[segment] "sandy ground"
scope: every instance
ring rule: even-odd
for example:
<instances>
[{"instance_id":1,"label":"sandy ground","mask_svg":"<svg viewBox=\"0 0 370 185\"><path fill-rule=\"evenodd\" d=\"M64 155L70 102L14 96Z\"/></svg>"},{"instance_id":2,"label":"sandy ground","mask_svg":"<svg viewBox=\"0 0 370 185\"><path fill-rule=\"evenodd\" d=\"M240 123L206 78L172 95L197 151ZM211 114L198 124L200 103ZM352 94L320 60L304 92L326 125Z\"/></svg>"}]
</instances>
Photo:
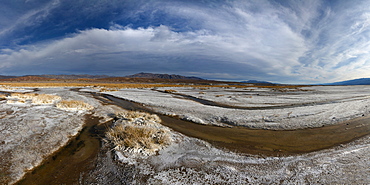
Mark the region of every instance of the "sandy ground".
<instances>
[{"instance_id":1,"label":"sandy ground","mask_svg":"<svg viewBox=\"0 0 370 185\"><path fill-rule=\"evenodd\" d=\"M300 155L280 157L264 157L245 154L239 154L215 148L207 142L172 131L171 136L173 140L172 144L160 151L157 155L145 156L138 154L131 155L126 153L105 148L102 152L96 168L90 172L90 177L79 182L81 184L104 184L108 182L112 184L370 184L370 137L367 136L352 142L328 149ZM228 125L242 125L255 128L284 129L315 127L337 123L342 120L346 120L368 114L367 107L369 103L368 86L349 87L311 87L304 91L283 92L266 89L200 89L178 88L174 89L179 93L232 105L257 107L272 106L276 104L292 104L306 102L326 102L322 104L303 105L292 108L253 110L230 109L212 106L208 106L182 98L177 95L159 92L148 89L124 89L110 94L144 104L159 112L172 115L178 115L182 118L205 124ZM110 115L119 110L115 106L104 105L89 95L79 93L62 88L45 88L37 92L58 95L65 99L76 99L85 101L96 108L92 111L71 111L61 110L52 105L35 105L28 103L7 104L5 100L0 101L0 144L1 162L2 167L0 177L1 182L14 182L21 177L27 171L40 164L45 157L57 150L82 129L85 114L93 113L104 121L111 119ZM256 93L260 95L252 95L247 93ZM253 106L249 103L253 98Z\"/></svg>"}]
</instances>

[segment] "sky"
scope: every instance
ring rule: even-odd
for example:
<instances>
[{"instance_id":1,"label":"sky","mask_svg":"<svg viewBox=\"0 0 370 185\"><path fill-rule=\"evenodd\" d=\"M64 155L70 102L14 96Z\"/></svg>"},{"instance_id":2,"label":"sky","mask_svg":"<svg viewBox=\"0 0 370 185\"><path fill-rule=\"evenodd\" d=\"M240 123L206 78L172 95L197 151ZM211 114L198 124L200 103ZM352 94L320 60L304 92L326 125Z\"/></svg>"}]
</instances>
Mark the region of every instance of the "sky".
<instances>
[{"instance_id":1,"label":"sky","mask_svg":"<svg viewBox=\"0 0 370 185\"><path fill-rule=\"evenodd\" d=\"M370 78L370 0L217 0L0 0L0 75L76 74L124 76L142 72L176 74L187 76L195 76L207 79L232 81L259 80L282 83L310 84L341 81L359 78Z\"/></svg>"}]
</instances>

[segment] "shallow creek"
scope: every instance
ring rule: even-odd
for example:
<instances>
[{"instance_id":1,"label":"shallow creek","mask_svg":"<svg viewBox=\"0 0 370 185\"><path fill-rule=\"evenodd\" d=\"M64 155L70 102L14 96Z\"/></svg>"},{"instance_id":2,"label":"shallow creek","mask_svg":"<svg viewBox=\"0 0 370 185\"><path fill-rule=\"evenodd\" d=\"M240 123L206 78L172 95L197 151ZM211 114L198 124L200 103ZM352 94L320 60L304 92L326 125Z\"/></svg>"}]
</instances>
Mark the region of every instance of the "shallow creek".
<instances>
[{"instance_id":1,"label":"shallow creek","mask_svg":"<svg viewBox=\"0 0 370 185\"><path fill-rule=\"evenodd\" d=\"M86 114L86 125L79 135L75 138L67 145L46 160L43 164L27 174L25 176L22 180L16 183L20 185L39 184L76 184L84 178L84 175L95 167L95 162L100 149L100 139L103 135L108 123L98 125L100 119Z\"/></svg>"}]
</instances>

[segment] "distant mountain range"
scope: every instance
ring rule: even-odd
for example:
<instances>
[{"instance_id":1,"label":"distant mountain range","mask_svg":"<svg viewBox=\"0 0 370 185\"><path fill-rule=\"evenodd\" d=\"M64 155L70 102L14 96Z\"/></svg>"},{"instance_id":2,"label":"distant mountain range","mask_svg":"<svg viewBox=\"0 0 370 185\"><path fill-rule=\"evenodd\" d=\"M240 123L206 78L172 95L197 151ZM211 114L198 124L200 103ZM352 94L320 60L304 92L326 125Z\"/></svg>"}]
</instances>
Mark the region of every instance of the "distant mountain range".
<instances>
[{"instance_id":1,"label":"distant mountain range","mask_svg":"<svg viewBox=\"0 0 370 185\"><path fill-rule=\"evenodd\" d=\"M204 79L196 77L190 76L192 77L183 76L174 74L168 75L170 74L162 74L144 73L137 73L137 74L126 76L128 78L144 78L161 79L177 79L185 80L183 79L196 80L204 80Z\"/></svg>"},{"instance_id":2,"label":"distant mountain range","mask_svg":"<svg viewBox=\"0 0 370 185\"><path fill-rule=\"evenodd\" d=\"M163 74L143 73L138 73L136 74L127 76L119 77L110 76L104 75L89 75L85 74L79 75L36 75L14 76L8 76L0 75L0 80L3 81L39 81L60 80L67 80L88 79L95 79L102 80L107 79L105 80L116 79L135 79L139 78L144 80L145 79L153 79L174 80L204 80L204 79L196 77L190 77L172 74L171 75L167 74Z\"/></svg>"},{"instance_id":3,"label":"distant mountain range","mask_svg":"<svg viewBox=\"0 0 370 185\"><path fill-rule=\"evenodd\" d=\"M345 81L331 83L323 84L326 85L370 85L370 78L359 78L361 79L357 79Z\"/></svg>"},{"instance_id":4,"label":"distant mountain range","mask_svg":"<svg viewBox=\"0 0 370 185\"><path fill-rule=\"evenodd\" d=\"M247 80L249 81L241 81L241 83L257 84L275 84L270 82L265 81L251 80Z\"/></svg>"},{"instance_id":5,"label":"distant mountain range","mask_svg":"<svg viewBox=\"0 0 370 185\"><path fill-rule=\"evenodd\" d=\"M0 79L6 79L13 78L17 78L19 76L8 76L0 75Z\"/></svg>"},{"instance_id":6,"label":"distant mountain range","mask_svg":"<svg viewBox=\"0 0 370 185\"><path fill-rule=\"evenodd\" d=\"M0 79L0 81L49 81L53 79L39 76L22 76L20 77L16 77L4 78Z\"/></svg>"},{"instance_id":7,"label":"distant mountain range","mask_svg":"<svg viewBox=\"0 0 370 185\"><path fill-rule=\"evenodd\" d=\"M35 76L48 78L55 79L92 79L107 78L112 76L104 75L91 75L85 74L77 75L71 74L73 75L33 75Z\"/></svg>"}]
</instances>

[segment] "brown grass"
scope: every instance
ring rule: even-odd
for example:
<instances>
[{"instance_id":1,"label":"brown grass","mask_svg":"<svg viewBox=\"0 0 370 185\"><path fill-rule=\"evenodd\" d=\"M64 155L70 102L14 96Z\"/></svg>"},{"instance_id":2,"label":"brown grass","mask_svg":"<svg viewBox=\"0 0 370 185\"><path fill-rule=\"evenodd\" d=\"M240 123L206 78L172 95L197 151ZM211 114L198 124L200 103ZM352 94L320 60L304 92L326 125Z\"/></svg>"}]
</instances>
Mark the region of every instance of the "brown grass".
<instances>
[{"instance_id":1,"label":"brown grass","mask_svg":"<svg viewBox=\"0 0 370 185\"><path fill-rule=\"evenodd\" d=\"M136 150L141 149L146 150L153 151L157 150L161 148L161 146L169 144L170 140L166 130L153 127L144 126L140 126L129 124L126 125L120 124L109 130L106 134L107 138L118 148L122 150L123 149L132 149Z\"/></svg>"},{"instance_id":2,"label":"brown grass","mask_svg":"<svg viewBox=\"0 0 370 185\"><path fill-rule=\"evenodd\" d=\"M44 94L26 93L12 93L6 98L13 98L18 100L19 101L18 102L25 103L27 99L28 100L32 100L32 103L37 104L52 104L56 101L62 100L61 99L61 97L56 95ZM17 102L18 101L10 101L8 102L11 103Z\"/></svg>"},{"instance_id":3,"label":"brown grass","mask_svg":"<svg viewBox=\"0 0 370 185\"><path fill-rule=\"evenodd\" d=\"M56 95L44 94L40 94L32 98L32 103L37 104L52 104L56 101L62 100L61 99L61 97Z\"/></svg>"},{"instance_id":4,"label":"brown grass","mask_svg":"<svg viewBox=\"0 0 370 185\"><path fill-rule=\"evenodd\" d=\"M178 91L171 89L167 89L163 91L166 93L174 93Z\"/></svg>"},{"instance_id":5,"label":"brown grass","mask_svg":"<svg viewBox=\"0 0 370 185\"><path fill-rule=\"evenodd\" d=\"M87 110L91 110L95 108L89 104L79 100L63 100L56 104L57 109L58 108L62 109L66 109Z\"/></svg>"},{"instance_id":6,"label":"brown grass","mask_svg":"<svg viewBox=\"0 0 370 185\"><path fill-rule=\"evenodd\" d=\"M160 118L156 115L141 112L129 111L125 112L117 113L117 118L120 119L116 122L116 126L110 129L106 133L106 137L113 145L116 150L120 150L124 151L140 153L148 155L152 155L165 146L171 143L171 139L168 130L164 127L157 123L161 122Z\"/></svg>"},{"instance_id":7,"label":"brown grass","mask_svg":"<svg viewBox=\"0 0 370 185\"><path fill-rule=\"evenodd\" d=\"M157 115L153 114L149 114L144 112L132 111L126 111L124 112L120 112L116 113L116 117L121 119L126 120L130 122L134 122L137 120L138 120L144 123L141 124L146 124L149 122L161 123L161 120Z\"/></svg>"},{"instance_id":8,"label":"brown grass","mask_svg":"<svg viewBox=\"0 0 370 185\"><path fill-rule=\"evenodd\" d=\"M7 100L7 103L10 104L17 103L19 101L11 100Z\"/></svg>"},{"instance_id":9,"label":"brown grass","mask_svg":"<svg viewBox=\"0 0 370 185\"><path fill-rule=\"evenodd\" d=\"M31 93L11 93L10 98L16 98L21 100L25 100L32 99L36 96L37 96L37 94Z\"/></svg>"},{"instance_id":10,"label":"brown grass","mask_svg":"<svg viewBox=\"0 0 370 185\"><path fill-rule=\"evenodd\" d=\"M120 89L116 88L111 88L101 87L103 88L99 88L97 89L101 92L108 92L117 91Z\"/></svg>"}]
</instances>

